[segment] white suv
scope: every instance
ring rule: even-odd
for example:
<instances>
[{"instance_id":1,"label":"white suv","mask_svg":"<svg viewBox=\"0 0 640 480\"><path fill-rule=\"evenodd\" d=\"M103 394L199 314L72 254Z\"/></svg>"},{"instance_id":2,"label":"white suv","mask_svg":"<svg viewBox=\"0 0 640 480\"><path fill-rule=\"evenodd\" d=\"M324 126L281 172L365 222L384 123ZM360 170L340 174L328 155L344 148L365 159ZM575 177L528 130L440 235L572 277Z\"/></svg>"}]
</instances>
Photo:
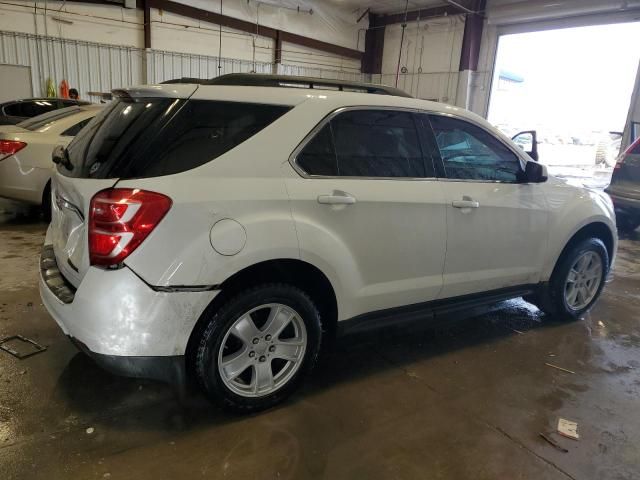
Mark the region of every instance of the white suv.
<instances>
[{"instance_id":1,"label":"white suv","mask_svg":"<svg viewBox=\"0 0 640 480\"><path fill-rule=\"evenodd\" d=\"M177 379L185 370L196 378L212 400L234 410L251 411L273 406L292 392L315 363L322 340L350 328L431 318L456 310L478 311L475 307L522 295L553 316L575 318L587 311L598 298L618 247L612 203L604 193L573 187L551 177L509 139L473 113L454 107L411 98L393 89L367 85L246 74L220 77L200 84L167 84L114 91L115 100L65 148L53 152L57 168L52 187L52 218L42 254L40 290L44 304L66 334L107 369L126 375Z\"/></svg>"}]
</instances>

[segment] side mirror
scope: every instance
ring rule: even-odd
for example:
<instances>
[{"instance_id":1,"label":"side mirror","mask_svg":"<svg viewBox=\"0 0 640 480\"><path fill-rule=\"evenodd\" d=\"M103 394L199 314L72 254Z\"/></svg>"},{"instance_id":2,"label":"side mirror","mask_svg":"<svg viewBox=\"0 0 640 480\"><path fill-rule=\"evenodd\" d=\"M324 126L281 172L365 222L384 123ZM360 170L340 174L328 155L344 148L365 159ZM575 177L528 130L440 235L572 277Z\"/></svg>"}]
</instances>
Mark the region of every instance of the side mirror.
<instances>
[{"instance_id":1,"label":"side mirror","mask_svg":"<svg viewBox=\"0 0 640 480\"><path fill-rule=\"evenodd\" d=\"M538 147L537 135L537 131L532 130L530 131L526 131L520 132L512 137L512 140L534 160L537 162L539 160Z\"/></svg>"},{"instance_id":2,"label":"side mirror","mask_svg":"<svg viewBox=\"0 0 640 480\"><path fill-rule=\"evenodd\" d=\"M524 173L523 177L524 183L543 183L548 179L547 170L545 166L541 164L534 161L528 161L526 164Z\"/></svg>"}]
</instances>

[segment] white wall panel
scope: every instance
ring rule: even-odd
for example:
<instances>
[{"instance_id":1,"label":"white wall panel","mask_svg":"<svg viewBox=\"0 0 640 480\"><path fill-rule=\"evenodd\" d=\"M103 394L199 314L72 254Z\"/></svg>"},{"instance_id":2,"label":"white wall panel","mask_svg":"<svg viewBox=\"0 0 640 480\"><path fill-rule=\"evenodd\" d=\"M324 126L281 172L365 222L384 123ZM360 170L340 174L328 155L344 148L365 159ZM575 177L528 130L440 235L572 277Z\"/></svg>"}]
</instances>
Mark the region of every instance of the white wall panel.
<instances>
[{"instance_id":1,"label":"white wall panel","mask_svg":"<svg viewBox=\"0 0 640 480\"><path fill-rule=\"evenodd\" d=\"M411 22L406 26L400 62L401 71L398 77L398 87L419 98L432 99L453 104L456 103L456 94L458 83L460 56L464 31L464 16L450 16L418 22ZM401 24L386 27L382 67L382 75L374 75L374 81L395 86L402 32ZM402 67L406 68L406 73L402 73Z\"/></svg>"},{"instance_id":2,"label":"white wall panel","mask_svg":"<svg viewBox=\"0 0 640 480\"><path fill-rule=\"evenodd\" d=\"M46 80L52 78L58 92L60 82L65 78L70 87L78 89L82 98L98 102L99 96L89 97L88 92L108 92L113 89L146 83L156 83L181 77L212 78L221 74L254 72L259 73L273 73L274 65L269 62L224 58L219 62L217 56L181 53L177 52L139 49L131 47L95 43L0 31L0 63L31 67L33 95L46 95ZM285 63L278 65L278 73L285 74L360 81L370 79L351 67L347 70L316 68L310 65L291 65Z\"/></svg>"}]
</instances>

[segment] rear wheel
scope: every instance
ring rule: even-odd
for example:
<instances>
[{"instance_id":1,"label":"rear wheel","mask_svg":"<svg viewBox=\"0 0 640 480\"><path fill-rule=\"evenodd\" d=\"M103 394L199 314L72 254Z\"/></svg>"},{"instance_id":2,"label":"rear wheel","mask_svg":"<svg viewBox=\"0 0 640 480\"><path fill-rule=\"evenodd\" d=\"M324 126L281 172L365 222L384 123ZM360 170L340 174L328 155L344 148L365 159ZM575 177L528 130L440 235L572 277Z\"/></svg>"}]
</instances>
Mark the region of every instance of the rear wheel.
<instances>
[{"instance_id":1,"label":"rear wheel","mask_svg":"<svg viewBox=\"0 0 640 480\"><path fill-rule=\"evenodd\" d=\"M243 412L251 412L268 408L281 402L295 390L316 362L321 342L321 328L318 310L308 295L294 286L282 284L268 284L253 288L233 298L212 315L204 329L197 348L195 365L198 380L211 400L228 409Z\"/></svg>"},{"instance_id":2,"label":"rear wheel","mask_svg":"<svg viewBox=\"0 0 640 480\"><path fill-rule=\"evenodd\" d=\"M602 241L596 238L590 238L582 241L568 250L557 265L549 282L535 297L530 300L546 313L553 316L564 319L577 319L590 309L598 298L604 286L609 269L609 257L605 246Z\"/></svg>"}]
</instances>

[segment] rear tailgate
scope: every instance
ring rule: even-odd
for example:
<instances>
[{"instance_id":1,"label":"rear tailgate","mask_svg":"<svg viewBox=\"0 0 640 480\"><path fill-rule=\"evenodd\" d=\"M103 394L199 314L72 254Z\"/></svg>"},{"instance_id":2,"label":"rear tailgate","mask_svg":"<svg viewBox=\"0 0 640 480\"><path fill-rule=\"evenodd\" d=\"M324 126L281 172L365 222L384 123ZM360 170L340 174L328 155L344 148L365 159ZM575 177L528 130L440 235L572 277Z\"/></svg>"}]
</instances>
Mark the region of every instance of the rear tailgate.
<instances>
[{"instance_id":1,"label":"rear tailgate","mask_svg":"<svg viewBox=\"0 0 640 480\"><path fill-rule=\"evenodd\" d=\"M115 184L118 179L86 179L70 178L56 173L52 179L52 216L50 228L50 238L52 242L58 266L64 277L77 288L90 265L89 260L87 227L88 215L91 200L96 193Z\"/></svg>"}]
</instances>

